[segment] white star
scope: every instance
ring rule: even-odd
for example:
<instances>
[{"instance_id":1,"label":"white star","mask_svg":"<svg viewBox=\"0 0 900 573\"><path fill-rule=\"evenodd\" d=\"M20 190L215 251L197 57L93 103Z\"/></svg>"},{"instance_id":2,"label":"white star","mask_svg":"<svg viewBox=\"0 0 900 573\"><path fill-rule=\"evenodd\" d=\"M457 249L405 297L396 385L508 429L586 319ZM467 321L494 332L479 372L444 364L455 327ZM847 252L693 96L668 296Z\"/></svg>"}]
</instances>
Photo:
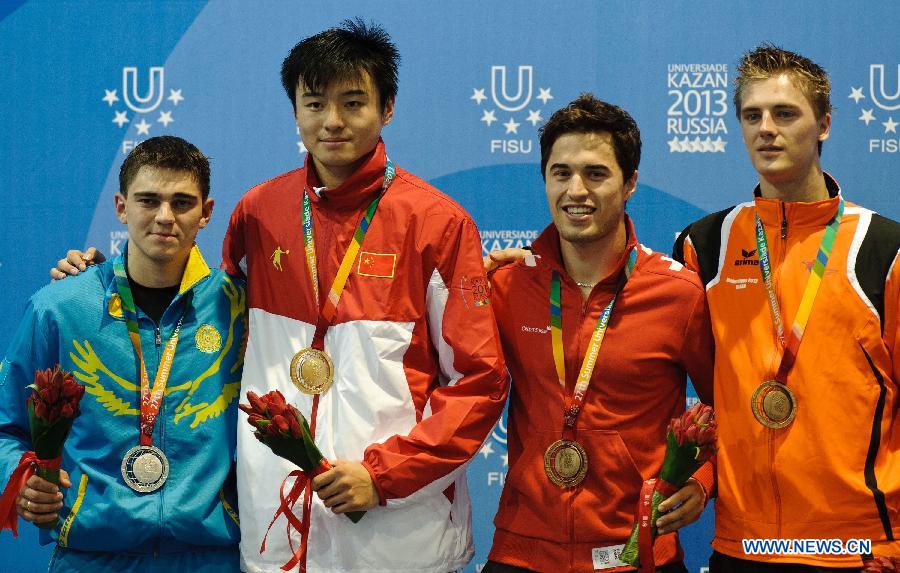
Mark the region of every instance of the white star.
<instances>
[{"instance_id":1,"label":"white star","mask_svg":"<svg viewBox=\"0 0 900 573\"><path fill-rule=\"evenodd\" d=\"M514 133L517 134L518 127L522 124L515 122L514 118L510 118L510 120L502 125L506 128L506 134Z\"/></svg>"},{"instance_id":2,"label":"white star","mask_svg":"<svg viewBox=\"0 0 900 573\"><path fill-rule=\"evenodd\" d=\"M488 98L484 95L485 89L473 89L473 95L469 98L474 100L479 105Z\"/></svg>"},{"instance_id":3,"label":"white star","mask_svg":"<svg viewBox=\"0 0 900 573\"><path fill-rule=\"evenodd\" d=\"M304 153L308 150L302 141L303 140L301 140L297 142L298 148L298 153Z\"/></svg>"},{"instance_id":4,"label":"white star","mask_svg":"<svg viewBox=\"0 0 900 573\"><path fill-rule=\"evenodd\" d=\"M503 461L503 466L506 467L508 466L508 453L505 453L501 455L501 457Z\"/></svg>"},{"instance_id":5,"label":"white star","mask_svg":"<svg viewBox=\"0 0 900 573\"><path fill-rule=\"evenodd\" d=\"M702 152L710 152L714 151L714 147L712 141L710 137L706 137L701 143L702 143Z\"/></svg>"},{"instance_id":6,"label":"white star","mask_svg":"<svg viewBox=\"0 0 900 573\"><path fill-rule=\"evenodd\" d=\"M123 124L129 122L129 120L125 111L120 112L116 110L115 114L115 118L111 121L117 124L121 128Z\"/></svg>"},{"instance_id":7,"label":"white star","mask_svg":"<svg viewBox=\"0 0 900 573\"><path fill-rule=\"evenodd\" d=\"M539 96L536 97L539 99L546 105L548 100L553 99L553 97L550 93L550 88L539 88Z\"/></svg>"},{"instance_id":8,"label":"white star","mask_svg":"<svg viewBox=\"0 0 900 573\"><path fill-rule=\"evenodd\" d=\"M862 92L863 87L857 88L851 87L851 93L848 97L854 100L854 102L858 104L860 100L865 98Z\"/></svg>"},{"instance_id":9,"label":"white star","mask_svg":"<svg viewBox=\"0 0 900 573\"><path fill-rule=\"evenodd\" d=\"M694 140L690 142L690 149L692 152L695 151L701 152L702 150L702 145L699 136L697 136Z\"/></svg>"},{"instance_id":10,"label":"white star","mask_svg":"<svg viewBox=\"0 0 900 573\"><path fill-rule=\"evenodd\" d=\"M873 114L874 108L866 110L864 108L862 114L858 119L865 122L868 127L870 122L876 119Z\"/></svg>"},{"instance_id":11,"label":"white star","mask_svg":"<svg viewBox=\"0 0 900 573\"><path fill-rule=\"evenodd\" d=\"M175 90L170 88L170 94L167 99L173 103L173 105L177 105L180 101L184 100L181 89Z\"/></svg>"},{"instance_id":12,"label":"white star","mask_svg":"<svg viewBox=\"0 0 900 573\"><path fill-rule=\"evenodd\" d=\"M678 140L677 136L667 142L669 146L669 152L671 153L682 152L679 140Z\"/></svg>"},{"instance_id":13,"label":"white star","mask_svg":"<svg viewBox=\"0 0 900 573\"><path fill-rule=\"evenodd\" d=\"M494 110L483 110L483 115L481 119L484 122L489 126L495 121L497 121Z\"/></svg>"},{"instance_id":14,"label":"white star","mask_svg":"<svg viewBox=\"0 0 900 573\"><path fill-rule=\"evenodd\" d=\"M487 441L482 447L479 452L483 455L485 459L487 459L491 453L495 453L493 451L492 445L490 441Z\"/></svg>"},{"instance_id":15,"label":"white star","mask_svg":"<svg viewBox=\"0 0 900 573\"><path fill-rule=\"evenodd\" d=\"M140 123L134 124L137 129L137 133L139 134L149 135L149 129L151 126L151 124L147 123L145 119L142 118Z\"/></svg>"},{"instance_id":16,"label":"white star","mask_svg":"<svg viewBox=\"0 0 900 573\"><path fill-rule=\"evenodd\" d=\"M114 102L119 101L117 94L117 90L108 90L104 89L106 95L101 99L106 102L107 102L110 107L112 106Z\"/></svg>"},{"instance_id":17,"label":"white star","mask_svg":"<svg viewBox=\"0 0 900 573\"><path fill-rule=\"evenodd\" d=\"M893 133L897 133L896 128L899 122L895 122L892 117L889 117L888 121L881 124L885 126L885 133L891 132Z\"/></svg>"},{"instance_id":18,"label":"white star","mask_svg":"<svg viewBox=\"0 0 900 573\"><path fill-rule=\"evenodd\" d=\"M171 117L171 111L161 111L157 122L162 123L165 127L169 127L167 125L175 120Z\"/></svg>"},{"instance_id":19,"label":"white star","mask_svg":"<svg viewBox=\"0 0 900 573\"><path fill-rule=\"evenodd\" d=\"M529 114L526 120L527 121L531 122L534 127L537 123L542 120L542 118L539 111L529 111Z\"/></svg>"},{"instance_id":20,"label":"white star","mask_svg":"<svg viewBox=\"0 0 900 573\"><path fill-rule=\"evenodd\" d=\"M716 137L718 138L712 142L714 146L714 152L720 152L724 153L727 142L720 137Z\"/></svg>"}]
</instances>

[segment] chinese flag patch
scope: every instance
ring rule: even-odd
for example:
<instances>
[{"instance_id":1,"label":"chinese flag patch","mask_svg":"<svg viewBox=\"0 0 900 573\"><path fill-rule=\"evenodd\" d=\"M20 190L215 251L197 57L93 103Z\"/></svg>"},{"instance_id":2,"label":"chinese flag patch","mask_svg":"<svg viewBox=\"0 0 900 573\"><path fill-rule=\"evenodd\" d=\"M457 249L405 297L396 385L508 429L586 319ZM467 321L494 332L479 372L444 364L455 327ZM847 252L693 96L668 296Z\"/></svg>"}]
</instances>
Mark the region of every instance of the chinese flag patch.
<instances>
[{"instance_id":1,"label":"chinese flag patch","mask_svg":"<svg viewBox=\"0 0 900 573\"><path fill-rule=\"evenodd\" d=\"M394 278L397 254L387 254L367 252L363 251L359 257L358 267L357 271L359 275L366 276L386 278Z\"/></svg>"}]
</instances>

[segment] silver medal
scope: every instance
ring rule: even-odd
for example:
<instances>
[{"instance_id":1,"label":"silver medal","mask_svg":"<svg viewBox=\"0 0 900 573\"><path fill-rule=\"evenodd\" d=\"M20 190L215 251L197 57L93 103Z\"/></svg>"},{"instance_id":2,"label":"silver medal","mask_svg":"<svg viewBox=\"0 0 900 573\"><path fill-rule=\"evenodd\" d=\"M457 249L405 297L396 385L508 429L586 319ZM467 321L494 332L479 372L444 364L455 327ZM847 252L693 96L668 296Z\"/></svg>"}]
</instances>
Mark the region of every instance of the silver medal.
<instances>
[{"instance_id":1,"label":"silver medal","mask_svg":"<svg viewBox=\"0 0 900 573\"><path fill-rule=\"evenodd\" d=\"M169 463L164 453L158 448L154 446L135 446L126 453L121 464L121 470L124 481L133 490L140 493L148 493L158 490L166 482L169 472Z\"/></svg>"}]
</instances>

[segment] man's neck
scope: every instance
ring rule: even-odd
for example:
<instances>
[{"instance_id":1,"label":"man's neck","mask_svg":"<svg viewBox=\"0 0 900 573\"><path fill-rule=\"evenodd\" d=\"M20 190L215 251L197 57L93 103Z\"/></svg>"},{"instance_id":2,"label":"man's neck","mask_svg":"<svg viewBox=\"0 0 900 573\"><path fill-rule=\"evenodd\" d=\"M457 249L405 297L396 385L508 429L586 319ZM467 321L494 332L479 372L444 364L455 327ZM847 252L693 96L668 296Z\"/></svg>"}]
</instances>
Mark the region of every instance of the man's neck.
<instances>
[{"instance_id":1,"label":"man's neck","mask_svg":"<svg viewBox=\"0 0 900 573\"><path fill-rule=\"evenodd\" d=\"M145 287L156 288L162 288L180 285L189 256L189 252L181 257L163 263L130 254L128 258L128 275L130 279Z\"/></svg>"},{"instance_id":2,"label":"man's neck","mask_svg":"<svg viewBox=\"0 0 900 573\"><path fill-rule=\"evenodd\" d=\"M573 280L581 285L591 285L595 284L607 276L616 268L626 247L627 237L624 219L616 231L589 243L576 243L561 239L560 244L561 252L565 270ZM585 294L591 290L587 287L581 287Z\"/></svg>"},{"instance_id":3,"label":"man's neck","mask_svg":"<svg viewBox=\"0 0 900 573\"><path fill-rule=\"evenodd\" d=\"M796 180L780 182L770 182L764 178L760 178L760 194L765 198L781 200L787 202L813 202L828 199L829 195L822 170L818 166L804 177Z\"/></svg>"}]
</instances>

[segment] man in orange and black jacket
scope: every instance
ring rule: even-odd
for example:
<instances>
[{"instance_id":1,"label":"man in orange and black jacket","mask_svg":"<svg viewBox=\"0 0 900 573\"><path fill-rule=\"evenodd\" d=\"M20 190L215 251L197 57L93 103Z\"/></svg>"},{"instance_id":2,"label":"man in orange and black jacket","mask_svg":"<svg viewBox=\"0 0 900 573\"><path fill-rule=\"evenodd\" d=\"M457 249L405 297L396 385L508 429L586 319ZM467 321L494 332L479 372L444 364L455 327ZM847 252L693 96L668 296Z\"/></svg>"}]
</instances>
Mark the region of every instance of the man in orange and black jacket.
<instances>
[{"instance_id":1,"label":"man in orange and black jacket","mask_svg":"<svg viewBox=\"0 0 900 573\"><path fill-rule=\"evenodd\" d=\"M749 156L760 178L751 201L708 216L687 227L676 242L674 257L698 272L705 283L716 345L714 398L719 426L718 492L711 572L738 572L860 570L860 555L786 552L756 553L745 541L757 539L839 539L844 549L853 550L852 539L871 540L873 554L897 555L900 532L900 424L898 420L898 306L900 302L900 225L844 199L838 183L820 168L821 145L830 133L830 85L826 71L806 58L766 44L746 55L739 66L734 101Z\"/></svg>"}]
</instances>

